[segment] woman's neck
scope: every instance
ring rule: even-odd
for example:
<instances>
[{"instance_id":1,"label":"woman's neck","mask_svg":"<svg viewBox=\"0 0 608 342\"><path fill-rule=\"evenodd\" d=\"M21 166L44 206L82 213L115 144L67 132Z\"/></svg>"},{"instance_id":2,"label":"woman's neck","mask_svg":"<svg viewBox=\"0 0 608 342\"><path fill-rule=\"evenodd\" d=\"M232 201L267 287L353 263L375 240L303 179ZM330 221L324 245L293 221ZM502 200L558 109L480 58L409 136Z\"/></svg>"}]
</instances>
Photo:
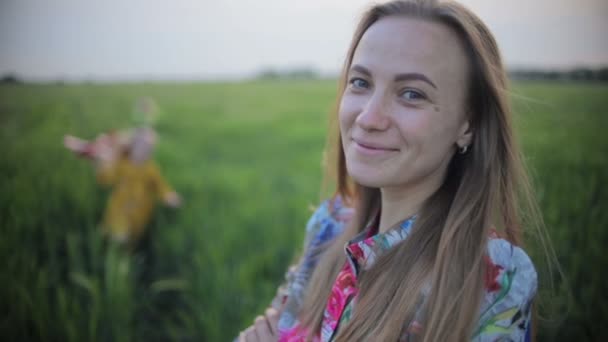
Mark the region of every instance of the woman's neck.
<instances>
[{"instance_id":1,"label":"woman's neck","mask_svg":"<svg viewBox=\"0 0 608 342\"><path fill-rule=\"evenodd\" d=\"M427 183L427 186L414 186L406 188L401 187L397 188L381 188L381 210L379 224L379 233L384 233L404 220L409 218L419 212L423 204L440 186L435 186L429 187Z\"/></svg>"}]
</instances>

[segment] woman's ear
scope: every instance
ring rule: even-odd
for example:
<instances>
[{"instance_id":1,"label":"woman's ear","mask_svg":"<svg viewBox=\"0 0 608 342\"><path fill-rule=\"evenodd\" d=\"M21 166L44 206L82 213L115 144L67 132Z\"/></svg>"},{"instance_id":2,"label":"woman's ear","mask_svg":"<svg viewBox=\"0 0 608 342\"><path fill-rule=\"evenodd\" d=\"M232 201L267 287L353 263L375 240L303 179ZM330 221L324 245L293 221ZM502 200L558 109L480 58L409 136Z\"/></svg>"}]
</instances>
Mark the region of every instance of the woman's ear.
<instances>
[{"instance_id":1,"label":"woman's ear","mask_svg":"<svg viewBox=\"0 0 608 342\"><path fill-rule=\"evenodd\" d=\"M466 120L461 124L458 137L456 143L459 148L461 147L468 146L472 143L473 130L470 124L470 120Z\"/></svg>"}]
</instances>

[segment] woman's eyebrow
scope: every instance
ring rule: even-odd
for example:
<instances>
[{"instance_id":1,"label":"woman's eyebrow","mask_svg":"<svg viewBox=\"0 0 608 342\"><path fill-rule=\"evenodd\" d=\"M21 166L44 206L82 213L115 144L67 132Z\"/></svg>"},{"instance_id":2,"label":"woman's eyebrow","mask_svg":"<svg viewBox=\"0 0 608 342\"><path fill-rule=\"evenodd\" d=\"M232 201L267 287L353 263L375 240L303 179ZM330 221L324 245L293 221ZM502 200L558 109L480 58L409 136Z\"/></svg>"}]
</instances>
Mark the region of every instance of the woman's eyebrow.
<instances>
[{"instance_id":1,"label":"woman's eyebrow","mask_svg":"<svg viewBox=\"0 0 608 342\"><path fill-rule=\"evenodd\" d=\"M411 80L418 80L426 82L434 88L437 89L437 86L427 77L423 74L419 73L402 73L404 74L399 74L395 76L394 81L395 79L395 82Z\"/></svg>"},{"instance_id":2,"label":"woman's eyebrow","mask_svg":"<svg viewBox=\"0 0 608 342\"><path fill-rule=\"evenodd\" d=\"M403 73L401 74L397 74L394 79L395 82L405 81L412 80L418 80L426 82L434 88L437 89L437 87L428 77L423 74L419 73ZM351 71L356 71L369 77L371 77L371 73L368 69L363 66L358 64L351 65Z\"/></svg>"},{"instance_id":3,"label":"woman's eyebrow","mask_svg":"<svg viewBox=\"0 0 608 342\"><path fill-rule=\"evenodd\" d=\"M363 66L356 64L351 66L351 71L356 71L369 77L371 77L371 73L368 69Z\"/></svg>"}]
</instances>

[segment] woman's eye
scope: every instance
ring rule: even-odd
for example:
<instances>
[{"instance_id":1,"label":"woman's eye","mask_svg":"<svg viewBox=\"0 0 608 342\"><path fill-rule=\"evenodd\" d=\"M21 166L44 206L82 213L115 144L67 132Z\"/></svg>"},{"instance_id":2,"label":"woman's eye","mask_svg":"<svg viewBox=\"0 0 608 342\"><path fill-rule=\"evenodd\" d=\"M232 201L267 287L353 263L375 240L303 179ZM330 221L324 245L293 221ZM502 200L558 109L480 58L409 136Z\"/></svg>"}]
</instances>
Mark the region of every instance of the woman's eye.
<instances>
[{"instance_id":1,"label":"woman's eye","mask_svg":"<svg viewBox=\"0 0 608 342\"><path fill-rule=\"evenodd\" d=\"M349 82L352 87L362 89L368 88L369 86L368 82L360 78L354 78L349 81Z\"/></svg>"},{"instance_id":2,"label":"woman's eye","mask_svg":"<svg viewBox=\"0 0 608 342\"><path fill-rule=\"evenodd\" d=\"M421 100L426 98L423 94L417 91L411 90L405 90L401 95L404 99L412 101L413 100Z\"/></svg>"}]
</instances>

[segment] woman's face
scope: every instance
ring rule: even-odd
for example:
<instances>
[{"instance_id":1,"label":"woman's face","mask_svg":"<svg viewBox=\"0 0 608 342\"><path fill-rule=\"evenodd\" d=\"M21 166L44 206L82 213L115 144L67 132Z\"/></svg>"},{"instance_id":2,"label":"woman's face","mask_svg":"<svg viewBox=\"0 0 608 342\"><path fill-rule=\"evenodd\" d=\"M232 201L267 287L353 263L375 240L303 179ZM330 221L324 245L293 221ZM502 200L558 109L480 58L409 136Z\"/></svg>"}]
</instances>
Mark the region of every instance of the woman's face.
<instances>
[{"instance_id":1,"label":"woman's face","mask_svg":"<svg viewBox=\"0 0 608 342\"><path fill-rule=\"evenodd\" d=\"M417 19L398 17L388 17L375 22L363 35L355 51L348 75L346 88L342 96L339 111L341 137L348 171L355 181L368 187L406 189L432 187L437 188L443 181L449 163L458 146L469 145L471 138L465 107L468 66L466 55L456 34L441 24Z\"/></svg>"}]
</instances>

